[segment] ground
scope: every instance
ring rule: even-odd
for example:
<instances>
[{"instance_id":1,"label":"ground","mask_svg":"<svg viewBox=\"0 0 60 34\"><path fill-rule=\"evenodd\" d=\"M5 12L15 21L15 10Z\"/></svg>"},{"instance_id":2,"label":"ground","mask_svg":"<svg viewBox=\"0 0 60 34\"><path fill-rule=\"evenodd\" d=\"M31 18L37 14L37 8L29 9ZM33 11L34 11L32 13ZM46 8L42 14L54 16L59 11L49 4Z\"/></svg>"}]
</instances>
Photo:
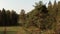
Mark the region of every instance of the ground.
<instances>
[{"instance_id":1,"label":"ground","mask_svg":"<svg viewBox=\"0 0 60 34\"><path fill-rule=\"evenodd\" d=\"M54 34L54 31L52 30L41 31L39 28L32 26L28 28L23 27L19 26L14 26L16 27L11 26L13 27L0 27L0 34L4 34L4 32L6 32L8 34ZM5 31L5 30L6 30L7 31Z\"/></svg>"},{"instance_id":2,"label":"ground","mask_svg":"<svg viewBox=\"0 0 60 34\"><path fill-rule=\"evenodd\" d=\"M10 33L15 34L29 34L33 33L34 34L35 33L36 34L40 32L38 28L32 26L32 27L27 28L18 26L16 27L17 26L13 27L14 26L10 27L0 27L0 34L3 33L4 33L4 31L8 33L6 34L12 34Z\"/></svg>"}]
</instances>

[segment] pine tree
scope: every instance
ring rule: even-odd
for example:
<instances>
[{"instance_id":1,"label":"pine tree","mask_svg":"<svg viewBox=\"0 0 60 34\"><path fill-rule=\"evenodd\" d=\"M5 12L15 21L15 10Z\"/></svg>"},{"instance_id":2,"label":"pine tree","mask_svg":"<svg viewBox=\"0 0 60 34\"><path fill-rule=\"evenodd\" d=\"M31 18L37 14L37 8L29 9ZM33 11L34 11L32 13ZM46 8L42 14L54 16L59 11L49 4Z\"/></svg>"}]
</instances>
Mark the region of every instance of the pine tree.
<instances>
[{"instance_id":1,"label":"pine tree","mask_svg":"<svg viewBox=\"0 0 60 34\"><path fill-rule=\"evenodd\" d=\"M6 25L7 23L7 26L11 25L10 22L11 24L10 14L10 10L7 10L6 12L7 16L6 20L7 19Z\"/></svg>"},{"instance_id":2,"label":"pine tree","mask_svg":"<svg viewBox=\"0 0 60 34\"><path fill-rule=\"evenodd\" d=\"M54 13L52 14L55 18L56 16L57 5L56 0L54 1L53 10L52 12Z\"/></svg>"},{"instance_id":3,"label":"pine tree","mask_svg":"<svg viewBox=\"0 0 60 34\"><path fill-rule=\"evenodd\" d=\"M2 26L2 13L0 9L0 26Z\"/></svg>"},{"instance_id":4,"label":"pine tree","mask_svg":"<svg viewBox=\"0 0 60 34\"><path fill-rule=\"evenodd\" d=\"M25 11L26 10L22 9L20 14L19 17L18 22L20 25L24 25L26 20L26 16Z\"/></svg>"},{"instance_id":5,"label":"pine tree","mask_svg":"<svg viewBox=\"0 0 60 34\"><path fill-rule=\"evenodd\" d=\"M6 11L3 7L2 12L2 25L4 26L8 25L6 23Z\"/></svg>"},{"instance_id":6,"label":"pine tree","mask_svg":"<svg viewBox=\"0 0 60 34\"><path fill-rule=\"evenodd\" d=\"M53 12L52 8L53 10L51 1L49 1L48 6L48 11L50 12L48 12L51 16L53 13L52 10Z\"/></svg>"},{"instance_id":7,"label":"pine tree","mask_svg":"<svg viewBox=\"0 0 60 34\"><path fill-rule=\"evenodd\" d=\"M18 15L14 10L13 10L12 9L11 16L11 24L10 22L11 26L15 26L19 24L17 23Z\"/></svg>"}]
</instances>

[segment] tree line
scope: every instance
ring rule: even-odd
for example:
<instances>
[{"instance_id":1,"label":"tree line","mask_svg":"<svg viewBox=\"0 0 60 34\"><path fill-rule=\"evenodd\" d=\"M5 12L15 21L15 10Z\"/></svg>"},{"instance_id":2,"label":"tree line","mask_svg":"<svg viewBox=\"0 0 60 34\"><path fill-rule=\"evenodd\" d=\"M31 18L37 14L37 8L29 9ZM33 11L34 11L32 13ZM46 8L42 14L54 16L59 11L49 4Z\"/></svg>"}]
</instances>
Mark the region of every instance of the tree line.
<instances>
[{"instance_id":1,"label":"tree line","mask_svg":"<svg viewBox=\"0 0 60 34\"><path fill-rule=\"evenodd\" d=\"M0 26L17 26L18 25L17 21L18 19L18 15L14 10L10 11L11 10L5 10L4 7L1 11L0 9Z\"/></svg>"},{"instance_id":2,"label":"tree line","mask_svg":"<svg viewBox=\"0 0 60 34\"><path fill-rule=\"evenodd\" d=\"M57 22L56 17L58 12L57 12L59 8L59 6L57 10L57 7L55 10L55 6L57 5L53 5L53 8L50 1L48 7L45 7L47 6L43 4L41 0L39 3L35 3L34 8L34 9L29 12L30 13L25 14L25 10L23 10L25 9L21 10L20 14L17 14L14 10L10 11L11 10L5 10L4 7L1 11L0 9L0 26L20 26L18 25L26 27L34 26L40 28L42 30L50 29L54 28L54 30Z\"/></svg>"}]
</instances>

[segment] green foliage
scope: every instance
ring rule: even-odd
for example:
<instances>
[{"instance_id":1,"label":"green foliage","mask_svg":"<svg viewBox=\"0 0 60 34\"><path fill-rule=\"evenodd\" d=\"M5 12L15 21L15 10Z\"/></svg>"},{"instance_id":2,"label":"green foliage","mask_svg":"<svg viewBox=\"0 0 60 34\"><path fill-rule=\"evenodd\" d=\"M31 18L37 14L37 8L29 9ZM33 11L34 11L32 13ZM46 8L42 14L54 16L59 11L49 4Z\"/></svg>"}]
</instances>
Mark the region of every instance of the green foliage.
<instances>
[{"instance_id":1,"label":"green foliage","mask_svg":"<svg viewBox=\"0 0 60 34\"><path fill-rule=\"evenodd\" d=\"M52 7L51 1L48 6L47 8L46 5L43 4L41 0L39 3L35 3L35 7L34 5L35 8L31 11L29 13L25 14L25 10L23 8L21 11L19 15L13 10L12 11L8 10L6 11L3 7L3 10L0 10L0 25L7 26L15 25L13 26L20 24L18 25L23 26L27 28L28 28L32 26L40 29L44 31L48 29L48 32L51 28L51 30L56 28L57 21L57 19L58 21L57 16L60 17L57 15L59 15L58 11L59 13L59 8L58 7L54 7L57 5L53 4L56 5Z\"/></svg>"},{"instance_id":2,"label":"green foliage","mask_svg":"<svg viewBox=\"0 0 60 34\"><path fill-rule=\"evenodd\" d=\"M0 9L0 26L14 26L18 25L17 21L18 17L18 14L14 11L11 12L10 10L5 10L4 7L1 11Z\"/></svg>"},{"instance_id":3,"label":"green foliage","mask_svg":"<svg viewBox=\"0 0 60 34\"><path fill-rule=\"evenodd\" d=\"M54 22L56 21L55 17L54 17L48 12L50 11L46 9L48 9L44 4L43 6L42 2L38 2L40 3L36 3L35 8L36 9L34 9L30 12L25 15L27 15L26 18L27 16L25 23L25 27L35 26L36 27L41 29L42 30L51 29L55 26Z\"/></svg>"}]
</instances>

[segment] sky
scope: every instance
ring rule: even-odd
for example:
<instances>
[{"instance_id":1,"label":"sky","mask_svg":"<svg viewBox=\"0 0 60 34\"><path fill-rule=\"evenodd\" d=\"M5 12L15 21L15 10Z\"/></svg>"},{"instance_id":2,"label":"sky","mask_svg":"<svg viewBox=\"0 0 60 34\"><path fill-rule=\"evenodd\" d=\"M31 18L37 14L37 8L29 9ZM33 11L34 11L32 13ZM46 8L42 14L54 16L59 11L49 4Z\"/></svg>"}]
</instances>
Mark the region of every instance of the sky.
<instances>
[{"instance_id":1,"label":"sky","mask_svg":"<svg viewBox=\"0 0 60 34\"><path fill-rule=\"evenodd\" d=\"M36 4L34 3L37 2L42 1L45 5L47 3L48 5L49 0L4 0L0 0L0 7L1 11L3 7L4 8L7 10L14 10L19 14L21 11L21 9L24 9L26 13L30 11L35 7L32 6ZM53 4L54 0L50 0ZM60 0L55 0L58 2Z\"/></svg>"}]
</instances>

